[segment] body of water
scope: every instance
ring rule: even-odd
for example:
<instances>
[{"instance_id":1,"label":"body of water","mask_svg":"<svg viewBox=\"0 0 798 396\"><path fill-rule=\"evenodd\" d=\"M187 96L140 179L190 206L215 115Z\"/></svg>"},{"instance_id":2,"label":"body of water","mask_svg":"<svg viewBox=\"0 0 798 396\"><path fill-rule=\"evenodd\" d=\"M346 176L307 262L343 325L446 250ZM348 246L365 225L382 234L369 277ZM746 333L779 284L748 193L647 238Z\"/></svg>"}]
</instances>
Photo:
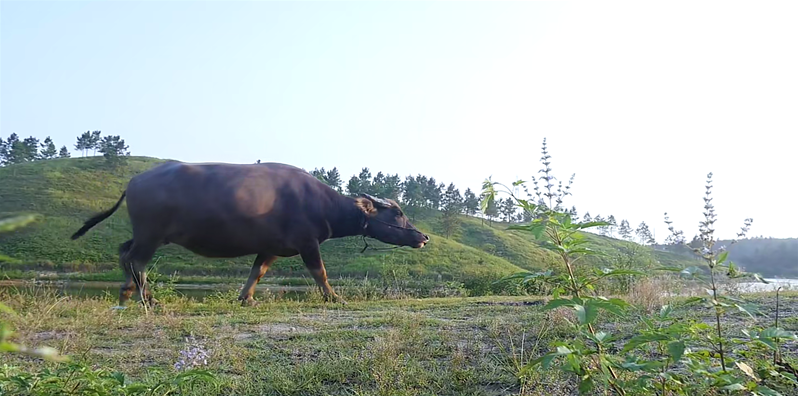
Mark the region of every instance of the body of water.
<instances>
[{"instance_id":1,"label":"body of water","mask_svg":"<svg viewBox=\"0 0 798 396\"><path fill-rule=\"evenodd\" d=\"M738 284L738 286L742 292L767 292L776 291L780 286L782 291L794 291L798 290L798 279L792 279L764 278L769 284L765 284L760 282L742 282Z\"/></svg>"}]
</instances>

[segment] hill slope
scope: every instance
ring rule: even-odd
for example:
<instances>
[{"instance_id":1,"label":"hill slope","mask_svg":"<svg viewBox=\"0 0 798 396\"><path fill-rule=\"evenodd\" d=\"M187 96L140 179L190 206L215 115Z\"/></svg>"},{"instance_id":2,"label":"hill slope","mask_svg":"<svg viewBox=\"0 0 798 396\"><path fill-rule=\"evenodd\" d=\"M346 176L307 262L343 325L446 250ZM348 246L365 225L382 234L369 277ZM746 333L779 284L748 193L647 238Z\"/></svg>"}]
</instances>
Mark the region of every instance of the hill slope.
<instances>
[{"instance_id":1,"label":"hill slope","mask_svg":"<svg viewBox=\"0 0 798 396\"><path fill-rule=\"evenodd\" d=\"M36 268L103 270L116 268L118 245L132 236L125 204L119 211L74 242L68 238L92 214L111 207L115 203L130 177L151 168L164 160L144 157L130 157L127 164L116 169L108 168L101 156L41 161L0 168L0 216L21 212L35 212L44 216L41 222L0 237L0 251ZM385 269L400 267L412 276L459 280L476 278L495 278L524 269L535 270L560 265L552 253L537 246L527 234L505 231L506 226L496 224L492 227L482 224L479 219L464 217L460 232L448 240L438 235L439 228L436 210L419 214L415 222L419 228L432 236L433 241L423 250L400 249L359 253L364 244L358 237L327 241L321 246L329 276L379 276ZM245 257L231 260L202 258L176 245L167 245L158 250L155 260L164 272L179 271L183 274L229 275L242 276L248 273L253 257ZM270 275L306 275L306 271L299 257L278 260L270 271ZM619 254L634 244L590 235L610 256ZM633 258L639 266L651 260L664 261L673 264L678 256L642 248L643 254ZM607 259L593 260L596 265L608 265ZM385 246L377 242L369 243L378 246Z\"/></svg>"}]
</instances>

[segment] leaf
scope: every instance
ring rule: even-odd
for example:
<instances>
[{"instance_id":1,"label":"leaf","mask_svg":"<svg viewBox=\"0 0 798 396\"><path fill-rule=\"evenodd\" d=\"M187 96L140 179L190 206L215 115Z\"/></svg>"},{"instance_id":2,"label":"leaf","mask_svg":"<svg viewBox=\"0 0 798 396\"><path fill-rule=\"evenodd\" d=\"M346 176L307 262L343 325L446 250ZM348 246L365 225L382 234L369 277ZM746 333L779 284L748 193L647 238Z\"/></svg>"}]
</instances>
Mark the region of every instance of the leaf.
<instances>
[{"instance_id":1,"label":"leaf","mask_svg":"<svg viewBox=\"0 0 798 396\"><path fill-rule=\"evenodd\" d=\"M798 336L794 333L778 328L773 327L769 327L760 332L759 336L769 338L780 338L787 339L798 340Z\"/></svg>"},{"instance_id":2,"label":"leaf","mask_svg":"<svg viewBox=\"0 0 798 396\"><path fill-rule=\"evenodd\" d=\"M588 304L598 307L622 317L624 313L624 309L628 308L631 305L623 299L616 298L608 299L600 297L598 298L589 300Z\"/></svg>"},{"instance_id":3,"label":"leaf","mask_svg":"<svg viewBox=\"0 0 798 396\"><path fill-rule=\"evenodd\" d=\"M570 299L555 299L550 301L541 309L544 310L549 310L557 308L563 306L573 306L577 304L576 302Z\"/></svg>"},{"instance_id":4,"label":"leaf","mask_svg":"<svg viewBox=\"0 0 798 396\"><path fill-rule=\"evenodd\" d=\"M747 375L756 381L760 381L760 379L755 374L753 369L745 363L736 361L735 363L737 367Z\"/></svg>"},{"instance_id":5,"label":"leaf","mask_svg":"<svg viewBox=\"0 0 798 396\"><path fill-rule=\"evenodd\" d=\"M722 264L723 263L727 260L729 252L727 251L723 251L720 255L717 261L718 264Z\"/></svg>"},{"instance_id":6,"label":"leaf","mask_svg":"<svg viewBox=\"0 0 798 396\"><path fill-rule=\"evenodd\" d=\"M514 182L511 184L515 187L521 185L525 183L526 182L522 180L518 180Z\"/></svg>"},{"instance_id":7,"label":"leaf","mask_svg":"<svg viewBox=\"0 0 798 396\"><path fill-rule=\"evenodd\" d=\"M600 331L596 333L595 337L599 342L603 342L608 336L608 333L607 333L603 331Z\"/></svg>"},{"instance_id":8,"label":"leaf","mask_svg":"<svg viewBox=\"0 0 798 396\"><path fill-rule=\"evenodd\" d=\"M749 315L750 317L755 318L755 317L754 313L758 313L759 312L757 308L754 304L735 304L733 305L739 309L737 310L739 310Z\"/></svg>"},{"instance_id":9,"label":"leaf","mask_svg":"<svg viewBox=\"0 0 798 396\"><path fill-rule=\"evenodd\" d=\"M673 309L671 305L665 305L661 307L659 317L660 315L660 319L665 319L672 313Z\"/></svg>"},{"instance_id":10,"label":"leaf","mask_svg":"<svg viewBox=\"0 0 798 396\"><path fill-rule=\"evenodd\" d=\"M680 275L685 276L692 277L697 273L702 272L701 268L696 266L692 266L683 269L680 271Z\"/></svg>"},{"instance_id":11,"label":"leaf","mask_svg":"<svg viewBox=\"0 0 798 396\"><path fill-rule=\"evenodd\" d=\"M667 348L669 354L674 362L679 362L683 354L685 349L685 345L683 341L675 341L668 343Z\"/></svg>"},{"instance_id":12,"label":"leaf","mask_svg":"<svg viewBox=\"0 0 798 396\"><path fill-rule=\"evenodd\" d=\"M721 388L721 389L728 390L746 390L745 386L739 383L735 383L728 385Z\"/></svg>"},{"instance_id":13,"label":"leaf","mask_svg":"<svg viewBox=\"0 0 798 396\"><path fill-rule=\"evenodd\" d=\"M769 388L765 386L757 385L754 390L758 393L764 396L783 396L782 394Z\"/></svg>"},{"instance_id":14,"label":"leaf","mask_svg":"<svg viewBox=\"0 0 798 396\"><path fill-rule=\"evenodd\" d=\"M557 346L556 350L556 354L559 355L568 355L573 353L573 352L570 348L560 345L562 346Z\"/></svg>"},{"instance_id":15,"label":"leaf","mask_svg":"<svg viewBox=\"0 0 798 396\"><path fill-rule=\"evenodd\" d=\"M684 306L690 305L695 303L698 302L703 302L707 300L703 297L692 297L687 299L681 304Z\"/></svg>"},{"instance_id":16,"label":"leaf","mask_svg":"<svg viewBox=\"0 0 798 396\"><path fill-rule=\"evenodd\" d=\"M542 236L546 228L546 224L544 223L536 223L535 226L530 229L530 231L536 239L541 239Z\"/></svg>"},{"instance_id":17,"label":"leaf","mask_svg":"<svg viewBox=\"0 0 798 396\"><path fill-rule=\"evenodd\" d=\"M582 222L577 224L577 228L580 229L584 229L603 226L607 226L611 225L610 223L603 221L592 221L590 222Z\"/></svg>"},{"instance_id":18,"label":"leaf","mask_svg":"<svg viewBox=\"0 0 798 396\"><path fill-rule=\"evenodd\" d=\"M766 284L770 284L770 282L763 278L760 274L756 273L752 273L754 274L751 274L755 279L762 283Z\"/></svg>"},{"instance_id":19,"label":"leaf","mask_svg":"<svg viewBox=\"0 0 798 396\"><path fill-rule=\"evenodd\" d=\"M594 388L594 384L591 376L587 375L586 376L582 378L579 384L578 389L579 393L582 394L586 394L593 390Z\"/></svg>"},{"instance_id":20,"label":"leaf","mask_svg":"<svg viewBox=\"0 0 798 396\"><path fill-rule=\"evenodd\" d=\"M590 305L588 300L588 305L575 305L576 314L580 324L592 324L596 318L598 313L595 308Z\"/></svg>"},{"instance_id":21,"label":"leaf","mask_svg":"<svg viewBox=\"0 0 798 396\"><path fill-rule=\"evenodd\" d=\"M625 353L639 346L651 342L666 341L671 338L664 334L644 334L635 336L628 340L624 347L622 351Z\"/></svg>"},{"instance_id":22,"label":"leaf","mask_svg":"<svg viewBox=\"0 0 798 396\"><path fill-rule=\"evenodd\" d=\"M611 270L606 268L602 269L602 273L600 276L600 278L611 276L634 275L644 276L646 274L640 271L623 269L617 269Z\"/></svg>"},{"instance_id":23,"label":"leaf","mask_svg":"<svg viewBox=\"0 0 798 396\"><path fill-rule=\"evenodd\" d=\"M660 266L662 267L656 267L652 269L655 270L664 271L679 272L683 270L684 269L680 267L664 266Z\"/></svg>"}]
</instances>

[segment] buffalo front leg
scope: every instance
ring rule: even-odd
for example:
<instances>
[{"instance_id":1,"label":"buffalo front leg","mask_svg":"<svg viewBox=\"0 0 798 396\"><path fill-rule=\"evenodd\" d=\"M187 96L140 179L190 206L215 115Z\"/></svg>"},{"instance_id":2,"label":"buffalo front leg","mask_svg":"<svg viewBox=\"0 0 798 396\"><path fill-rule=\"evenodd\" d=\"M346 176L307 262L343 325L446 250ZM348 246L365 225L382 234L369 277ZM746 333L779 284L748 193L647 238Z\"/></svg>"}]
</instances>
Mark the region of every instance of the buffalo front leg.
<instances>
[{"instance_id":1,"label":"buffalo front leg","mask_svg":"<svg viewBox=\"0 0 798 396\"><path fill-rule=\"evenodd\" d=\"M268 254L259 254L256 258L252 266L249 277L245 285L242 290L238 299L242 301L242 305L248 305L253 306L257 304L253 297L255 290L257 284L261 278L268 270L270 266L277 258L276 256Z\"/></svg>"},{"instance_id":2,"label":"buffalo front leg","mask_svg":"<svg viewBox=\"0 0 798 396\"><path fill-rule=\"evenodd\" d=\"M344 300L334 292L328 282L325 268L320 253L318 244L316 244L300 251L300 256L313 277L317 285L321 290L324 296L325 301L330 301L339 302L346 304Z\"/></svg>"}]
</instances>

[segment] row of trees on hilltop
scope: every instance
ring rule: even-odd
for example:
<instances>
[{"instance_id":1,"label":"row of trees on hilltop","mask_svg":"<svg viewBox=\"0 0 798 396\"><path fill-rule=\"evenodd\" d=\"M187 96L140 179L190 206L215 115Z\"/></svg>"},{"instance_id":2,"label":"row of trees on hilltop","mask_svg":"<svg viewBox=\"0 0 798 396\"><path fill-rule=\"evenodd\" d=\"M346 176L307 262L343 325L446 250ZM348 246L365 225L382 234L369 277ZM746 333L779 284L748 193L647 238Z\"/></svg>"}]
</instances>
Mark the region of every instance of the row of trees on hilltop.
<instances>
[{"instance_id":1,"label":"row of trees on hilltop","mask_svg":"<svg viewBox=\"0 0 798 396\"><path fill-rule=\"evenodd\" d=\"M617 236L624 240L631 241L635 241L643 244L652 245L657 243L649 227L644 221L639 224L637 228L633 228L627 220L623 219L619 224L613 214L605 218L599 215L592 217L588 211L581 220L588 222L592 221L609 223L609 225L596 227L596 232L600 235L607 236L615 238L617 231Z\"/></svg>"},{"instance_id":2,"label":"row of trees on hilltop","mask_svg":"<svg viewBox=\"0 0 798 396\"><path fill-rule=\"evenodd\" d=\"M64 144L59 151L49 135L41 143L38 138L31 136L22 140L16 133L12 133L7 139L0 138L0 166L57 158L66 158L71 157L70 151ZM117 164L130 154L124 140L119 135L113 135L102 136L101 131L87 131L77 137L77 141L74 146L76 150L81 152L85 158L90 152L93 156L98 152L102 154L109 163Z\"/></svg>"},{"instance_id":3,"label":"row of trees on hilltop","mask_svg":"<svg viewBox=\"0 0 798 396\"><path fill-rule=\"evenodd\" d=\"M481 197L468 188L463 193L452 183L447 185L431 177L421 175L401 177L397 174L386 174L382 172L372 173L368 167L362 168L359 174L351 176L346 185L337 167L328 170L322 167L311 170L310 174L339 192L352 196L364 193L394 200L401 203L409 217L413 220L421 210L436 210L440 212L439 217L441 228L447 238L456 233L461 223L461 215L478 216L490 224L494 221L499 220L509 223L519 223L532 221L533 217L525 211L519 211L513 200L509 198L490 201L484 216L480 213ZM616 232L624 240L635 241L645 244L654 244L655 240L647 224L643 222L634 230L626 219L616 224L616 218L611 215L606 218L599 216L592 217L588 211L582 221L608 221L610 225L598 228L595 232L601 235L615 237ZM579 219L576 208L572 207L569 211L574 220ZM538 203L545 206L544 202Z\"/></svg>"},{"instance_id":4,"label":"row of trees on hilltop","mask_svg":"<svg viewBox=\"0 0 798 396\"><path fill-rule=\"evenodd\" d=\"M0 138L0 166L8 165L47 159L70 157L70 153L66 146L62 146L60 151L56 149L56 145L48 135L42 143L38 138L31 136L22 140L16 133L12 133L7 139Z\"/></svg>"}]
</instances>

